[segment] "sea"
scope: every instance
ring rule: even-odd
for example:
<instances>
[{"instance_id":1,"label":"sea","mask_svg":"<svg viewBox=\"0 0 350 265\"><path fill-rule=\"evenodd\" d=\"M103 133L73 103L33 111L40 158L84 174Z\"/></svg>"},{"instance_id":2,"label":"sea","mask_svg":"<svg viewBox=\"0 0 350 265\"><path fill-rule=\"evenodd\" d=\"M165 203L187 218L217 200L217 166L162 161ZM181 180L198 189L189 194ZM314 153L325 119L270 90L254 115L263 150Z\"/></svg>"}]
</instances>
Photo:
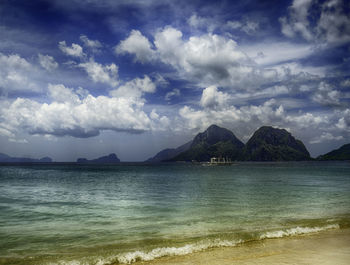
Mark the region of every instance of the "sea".
<instances>
[{"instance_id":1,"label":"sea","mask_svg":"<svg viewBox=\"0 0 350 265\"><path fill-rule=\"evenodd\" d=\"M94 165L90 164L33 164L0 166L0 264L79 265L129 264L137 262L154 260L166 256L185 255L214 248L238 247L249 242L317 233L327 230L350 228L350 162L306 162L286 162L264 163L245 162L219 166L186 163Z\"/></svg>"}]
</instances>

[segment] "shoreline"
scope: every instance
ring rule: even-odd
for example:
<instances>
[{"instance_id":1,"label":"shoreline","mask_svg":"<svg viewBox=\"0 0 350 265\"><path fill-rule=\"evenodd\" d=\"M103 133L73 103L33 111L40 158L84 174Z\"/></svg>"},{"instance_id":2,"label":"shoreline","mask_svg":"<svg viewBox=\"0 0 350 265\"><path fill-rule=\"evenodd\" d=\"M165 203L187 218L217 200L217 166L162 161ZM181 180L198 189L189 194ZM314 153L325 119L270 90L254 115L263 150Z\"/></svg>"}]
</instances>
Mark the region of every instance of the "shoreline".
<instances>
[{"instance_id":1,"label":"shoreline","mask_svg":"<svg viewBox=\"0 0 350 265\"><path fill-rule=\"evenodd\" d=\"M222 265L237 264L247 265L260 264L292 264L329 265L334 264L341 265L345 265L349 264L350 256L350 228L344 229L337 229L308 234L279 238L273 238L250 242L231 247L223 247L213 248L181 256L167 256L148 261L139 261L132 264L138 265L141 264L154 265L167 265L212 264Z\"/></svg>"}]
</instances>

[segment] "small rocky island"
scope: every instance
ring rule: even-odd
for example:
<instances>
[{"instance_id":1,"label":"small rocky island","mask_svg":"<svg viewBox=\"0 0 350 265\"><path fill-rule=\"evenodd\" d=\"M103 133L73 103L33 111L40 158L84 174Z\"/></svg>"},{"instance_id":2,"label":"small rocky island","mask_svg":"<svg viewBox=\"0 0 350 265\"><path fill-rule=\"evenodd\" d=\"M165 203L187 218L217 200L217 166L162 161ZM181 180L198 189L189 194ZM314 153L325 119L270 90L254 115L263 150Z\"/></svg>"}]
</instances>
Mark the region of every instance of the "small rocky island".
<instances>
[{"instance_id":1,"label":"small rocky island","mask_svg":"<svg viewBox=\"0 0 350 265\"><path fill-rule=\"evenodd\" d=\"M51 163L52 161L53 160L49 157L45 157L38 159L22 157L12 157L3 153L0 153L0 163Z\"/></svg>"},{"instance_id":2,"label":"small rocky island","mask_svg":"<svg viewBox=\"0 0 350 265\"><path fill-rule=\"evenodd\" d=\"M120 161L120 160L115 153L113 153L106 156L103 156L98 158L89 160L85 158L78 158L76 162L79 163L119 163Z\"/></svg>"}]
</instances>

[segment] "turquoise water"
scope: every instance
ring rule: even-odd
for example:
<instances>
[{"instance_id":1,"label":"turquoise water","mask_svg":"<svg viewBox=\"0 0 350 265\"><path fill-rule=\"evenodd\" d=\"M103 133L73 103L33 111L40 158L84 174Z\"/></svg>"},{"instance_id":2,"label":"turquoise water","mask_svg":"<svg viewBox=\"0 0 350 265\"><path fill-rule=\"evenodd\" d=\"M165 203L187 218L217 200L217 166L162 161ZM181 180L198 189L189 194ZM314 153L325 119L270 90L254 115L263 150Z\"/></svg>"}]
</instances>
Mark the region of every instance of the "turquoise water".
<instances>
[{"instance_id":1,"label":"turquoise water","mask_svg":"<svg viewBox=\"0 0 350 265\"><path fill-rule=\"evenodd\" d=\"M56 165L0 166L0 264L91 264L128 263L140 260L150 260L167 255L181 255L214 247L232 246L252 240L259 240L272 237L280 237L331 229L341 229L350 225L350 162L298 162L296 163L244 163L228 166L207 166L187 164L145 165Z\"/></svg>"}]
</instances>

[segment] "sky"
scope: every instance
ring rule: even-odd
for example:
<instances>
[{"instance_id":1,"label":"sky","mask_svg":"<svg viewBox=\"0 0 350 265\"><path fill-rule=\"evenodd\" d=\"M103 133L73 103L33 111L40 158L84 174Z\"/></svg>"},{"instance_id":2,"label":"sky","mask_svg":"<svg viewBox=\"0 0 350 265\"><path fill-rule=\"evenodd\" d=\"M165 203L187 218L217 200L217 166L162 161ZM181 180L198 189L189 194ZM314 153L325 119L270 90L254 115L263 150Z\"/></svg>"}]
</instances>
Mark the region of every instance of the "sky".
<instances>
[{"instance_id":1,"label":"sky","mask_svg":"<svg viewBox=\"0 0 350 265\"><path fill-rule=\"evenodd\" d=\"M286 129L303 142L313 157L326 153L350 141L350 2L344 0L242 1L100 0L0 0L0 152L13 156L37 158L49 155L55 161L75 161L78 157L94 158L115 152L122 161L143 161L165 148L173 148L185 143L212 124L228 128L245 143L260 126L267 125Z\"/></svg>"}]
</instances>

